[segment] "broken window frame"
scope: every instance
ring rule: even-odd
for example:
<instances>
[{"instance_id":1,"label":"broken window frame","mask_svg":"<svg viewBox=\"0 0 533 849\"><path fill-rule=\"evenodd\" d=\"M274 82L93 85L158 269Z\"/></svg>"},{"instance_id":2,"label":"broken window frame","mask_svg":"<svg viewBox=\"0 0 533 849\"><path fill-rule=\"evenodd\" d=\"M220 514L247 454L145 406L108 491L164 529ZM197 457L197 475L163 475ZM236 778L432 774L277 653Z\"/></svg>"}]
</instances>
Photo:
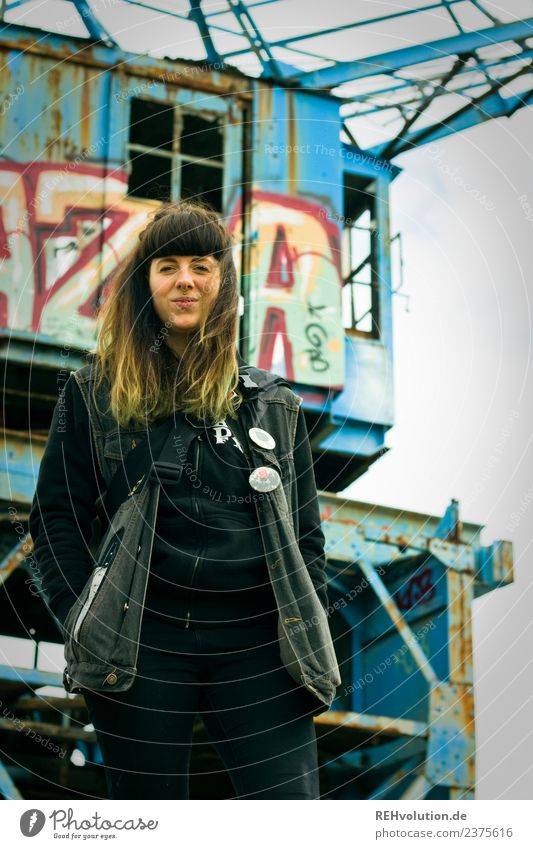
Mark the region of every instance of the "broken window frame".
<instances>
[{"instance_id":1,"label":"broken window frame","mask_svg":"<svg viewBox=\"0 0 533 849\"><path fill-rule=\"evenodd\" d=\"M216 168L222 172L220 186L221 200L219 212L223 213L226 139L224 123L220 121L220 115L206 110L198 110L183 108L177 103L146 97L130 98L128 128L131 127L132 100L159 104L163 108L173 108L172 126L173 133L171 150L165 150L136 142L131 142L128 137L127 148L127 173L130 178L132 171L132 152L137 155L147 154L169 160L171 165L170 188L170 201L176 201L182 199L182 165L189 163L195 163L204 167ZM217 159L181 153L181 143L185 115L193 115L205 120L218 120L221 137L221 158ZM146 196L130 192L128 179L127 197L133 200L146 201L155 200Z\"/></svg>"},{"instance_id":2,"label":"broken window frame","mask_svg":"<svg viewBox=\"0 0 533 849\"><path fill-rule=\"evenodd\" d=\"M342 319L345 334L370 339L379 338L379 284L378 263L375 183L370 183L365 192L367 202L353 218L345 215L343 221L342 244L343 263ZM368 232L369 242L368 252L354 267L352 237L353 231ZM358 292L364 291L364 287L368 288L370 305L361 315L357 315ZM349 287L349 323L345 324L346 309L345 304L345 291ZM370 224L363 225L357 223L367 211L370 215ZM361 279L361 275L369 270L369 280ZM370 317L370 329L362 328L361 324L368 323Z\"/></svg>"},{"instance_id":3,"label":"broken window frame","mask_svg":"<svg viewBox=\"0 0 533 849\"><path fill-rule=\"evenodd\" d=\"M219 122L219 130L221 137L221 158L217 159L186 154L181 153L181 144L185 115L193 115L205 120L219 121L220 117L219 113L213 113L207 110L195 110L177 107L178 115L177 120L179 124L177 136L179 152L178 150L179 163L178 167L179 173L179 192L178 197L181 197L181 172L183 164L188 162L198 164L204 167L209 167L220 170L222 174L220 185L221 199L220 207L217 211L222 213L224 205L224 191L226 136L224 122ZM199 198L201 201L202 197L200 194Z\"/></svg>"}]
</instances>

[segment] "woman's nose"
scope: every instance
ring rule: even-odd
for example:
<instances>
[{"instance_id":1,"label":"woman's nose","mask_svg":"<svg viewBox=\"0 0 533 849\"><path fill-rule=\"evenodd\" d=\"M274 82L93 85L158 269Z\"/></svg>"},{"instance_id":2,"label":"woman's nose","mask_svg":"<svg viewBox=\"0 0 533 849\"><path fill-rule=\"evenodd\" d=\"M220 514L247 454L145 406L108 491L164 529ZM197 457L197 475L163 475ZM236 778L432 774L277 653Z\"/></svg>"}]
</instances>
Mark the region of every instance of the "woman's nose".
<instances>
[{"instance_id":1,"label":"woman's nose","mask_svg":"<svg viewBox=\"0 0 533 849\"><path fill-rule=\"evenodd\" d=\"M190 268L187 264L179 267L175 277L175 283L193 283L193 276Z\"/></svg>"}]
</instances>

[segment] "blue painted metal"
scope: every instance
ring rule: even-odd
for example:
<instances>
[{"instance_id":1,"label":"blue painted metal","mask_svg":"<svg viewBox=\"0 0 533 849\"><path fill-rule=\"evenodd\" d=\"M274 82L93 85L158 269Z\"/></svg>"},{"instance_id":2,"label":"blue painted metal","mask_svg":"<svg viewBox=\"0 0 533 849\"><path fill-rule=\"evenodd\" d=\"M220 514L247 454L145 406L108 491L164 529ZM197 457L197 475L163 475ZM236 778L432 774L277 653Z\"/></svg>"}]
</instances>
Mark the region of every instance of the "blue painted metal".
<instances>
[{"instance_id":1,"label":"blue painted metal","mask_svg":"<svg viewBox=\"0 0 533 849\"><path fill-rule=\"evenodd\" d=\"M356 777L351 798L389 797L471 798L474 792L474 741L471 607L474 596L512 581L512 544L502 540L487 548L480 544L481 525L460 522L458 502L452 501L442 518L352 501L324 493L320 497L328 556L330 614L343 680L330 714L317 718L317 727L324 732L337 721L343 730L342 746L348 746L346 720L354 736L352 745L373 727L373 736L358 743L361 755L340 754L332 761L331 770L342 769ZM393 717L418 723L426 730L413 750L412 731ZM382 753L372 756L373 745L396 735L402 739L395 745L384 744ZM419 771L409 768L415 756ZM381 782L371 787L370 775Z\"/></svg>"},{"instance_id":2,"label":"blue painted metal","mask_svg":"<svg viewBox=\"0 0 533 849\"><path fill-rule=\"evenodd\" d=\"M530 60L533 56L533 51L525 49L518 54L514 53L507 57L503 57L493 61L483 61L479 60L476 64L476 70L483 74L484 78L476 82L466 81L461 85L463 77L472 77L472 68L464 65L456 70L453 77L454 82L453 93L463 96L467 100L471 100L466 93L474 89L487 87L487 74L494 72L500 73L510 66ZM378 97L382 95L386 96L407 90L413 92L413 81L408 79L402 82L398 79L394 87L388 86L346 98L346 102L342 109L342 113L345 118L356 116L360 118L365 116L377 114L390 108L390 104L378 103L370 108L362 110L360 104L372 103ZM434 95L442 95L452 93L441 84L437 84L433 77ZM413 106L417 102L413 95L410 101L403 101L402 106Z\"/></svg>"},{"instance_id":3,"label":"blue painted metal","mask_svg":"<svg viewBox=\"0 0 533 849\"><path fill-rule=\"evenodd\" d=\"M202 7L201 0L190 0L188 14L137 0L124 0L133 7L149 10L156 16L170 17L178 21L195 21L209 63L216 68L228 68L231 61L248 65L252 57L259 63L263 79L271 79L282 85L297 86L312 90L335 87L356 81L370 80L377 74L387 76L389 85L377 90L371 84L364 93L343 89L336 93L342 103L367 101L373 107L347 115L342 129L353 142L353 133L368 114L387 112L386 126L395 127L389 119L391 112L404 126L388 131L389 140L371 149L375 152L385 153L389 158L428 140L427 133L408 132L429 103L452 94L459 95L474 108L466 115L449 115L449 120L440 119L430 127L441 137L479 122L480 117L473 100L474 89L487 84L494 95L504 87L503 71L509 63L526 62L530 56L526 43L532 32L532 19L503 21L511 15L502 10L500 19L477 0L437 0L408 9L390 8L384 13L323 28L307 30L303 20L299 30L279 39L267 40L252 15L252 10L260 7L268 11L278 0L247 3L243 0L232 0L227 9L208 11ZM446 17L457 34L427 43L359 58L355 61L337 61L333 38L350 30L364 39L366 32L379 33L389 24L397 29L397 23L413 24L413 31L420 29L429 16L442 25ZM484 119L507 116L530 104L531 88L520 97L498 99L494 96ZM88 28L92 38L106 40L109 45L113 36L98 22L98 12L84 0L73 0ZM404 67L459 56L459 61L442 70L427 70L417 79L402 74ZM481 53L486 46L505 44L505 51L494 61L486 61ZM467 28L476 15L482 25L486 20L491 26L471 31ZM228 18L228 11L235 19L238 28L220 22L220 17ZM6 4L8 12L22 5L20 0ZM321 45L325 41L327 49L310 49L310 44ZM243 47L234 48L235 38L242 38ZM213 34L217 35L217 48L213 41ZM508 49L509 42L514 42L514 49ZM317 67L307 70L310 62ZM31 11L24 19L31 21ZM404 88L406 97L398 96Z\"/></svg>"},{"instance_id":4,"label":"blue painted metal","mask_svg":"<svg viewBox=\"0 0 533 849\"><path fill-rule=\"evenodd\" d=\"M285 47L298 54L322 60L328 57L314 51L296 48L294 45L301 42L351 30L360 30L364 27L409 17L423 13L442 10L444 1L450 8L456 3L464 2L464 0L438 0L440 1L411 9L397 9L387 14L359 20L339 26L316 30L276 40L270 42L270 47ZM226 58L242 55L245 51L241 49L232 51L226 54Z\"/></svg>"},{"instance_id":5,"label":"blue painted metal","mask_svg":"<svg viewBox=\"0 0 533 849\"><path fill-rule=\"evenodd\" d=\"M4 440L0 462L0 498L19 504L30 504L33 496L40 461L44 452L47 437L35 435L30 439L28 433L20 434L6 432L4 436Z\"/></svg>"},{"instance_id":6,"label":"blue painted metal","mask_svg":"<svg viewBox=\"0 0 533 849\"><path fill-rule=\"evenodd\" d=\"M493 26L480 31L468 32L427 43L366 57L363 61L345 62L338 62L335 66L298 74L294 79L305 85L314 89L331 89L344 83L392 72L414 65L453 55L471 54L475 50L507 41L528 39L533 36L533 17L500 26Z\"/></svg>"},{"instance_id":7,"label":"blue painted metal","mask_svg":"<svg viewBox=\"0 0 533 849\"><path fill-rule=\"evenodd\" d=\"M283 72L289 68L276 60L273 55L269 44L263 37L255 23L247 5L240 0L230 0L229 6L231 11L241 26L242 32L249 42L251 49L261 63L263 70L263 76L269 78L273 78L279 81L283 78ZM293 72L296 69L290 68Z\"/></svg>"},{"instance_id":8,"label":"blue painted metal","mask_svg":"<svg viewBox=\"0 0 533 849\"><path fill-rule=\"evenodd\" d=\"M94 39L112 45L116 43L106 28L99 23L98 19L89 3L85 0L72 0L90 35Z\"/></svg>"},{"instance_id":9,"label":"blue painted metal","mask_svg":"<svg viewBox=\"0 0 533 849\"><path fill-rule=\"evenodd\" d=\"M6 665L0 665L0 682L8 682L22 685L21 688L33 690L40 687L50 686L62 688L62 674L42 671L37 669L31 669Z\"/></svg>"},{"instance_id":10,"label":"blue painted metal","mask_svg":"<svg viewBox=\"0 0 533 849\"><path fill-rule=\"evenodd\" d=\"M459 535L459 502L455 499L452 500L446 511L433 536L445 539L457 539Z\"/></svg>"},{"instance_id":11,"label":"blue painted metal","mask_svg":"<svg viewBox=\"0 0 533 849\"><path fill-rule=\"evenodd\" d=\"M224 63L222 59L215 47L201 6L200 0L190 0L190 11L189 15L191 19L195 21L199 29L206 52L208 62L212 64Z\"/></svg>"},{"instance_id":12,"label":"blue painted metal","mask_svg":"<svg viewBox=\"0 0 533 849\"><path fill-rule=\"evenodd\" d=\"M108 31L99 21L94 11L87 0L71 0L88 32L91 38L111 46L117 44ZM4 7L6 12L27 4L32 0L8 0Z\"/></svg>"},{"instance_id":13,"label":"blue painted metal","mask_svg":"<svg viewBox=\"0 0 533 849\"><path fill-rule=\"evenodd\" d=\"M441 126L432 126L419 131L407 134L394 144L392 155L396 155L438 140L494 119L502 117L511 117L518 109L530 107L533 103L533 92L529 92L522 95L515 95L503 98L497 90L482 96L452 115L447 117ZM378 157L383 154L384 145L377 145L369 150ZM507 80L500 81L501 87L517 78L518 74L510 76ZM529 68L519 74L529 73Z\"/></svg>"}]
</instances>

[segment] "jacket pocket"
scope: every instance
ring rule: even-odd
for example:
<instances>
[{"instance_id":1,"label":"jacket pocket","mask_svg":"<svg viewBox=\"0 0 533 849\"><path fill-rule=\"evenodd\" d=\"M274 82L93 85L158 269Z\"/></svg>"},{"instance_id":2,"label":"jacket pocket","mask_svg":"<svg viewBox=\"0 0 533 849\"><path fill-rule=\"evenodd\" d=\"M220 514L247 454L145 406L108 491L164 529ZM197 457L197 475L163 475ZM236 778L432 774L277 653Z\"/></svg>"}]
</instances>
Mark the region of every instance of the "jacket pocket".
<instances>
[{"instance_id":1,"label":"jacket pocket","mask_svg":"<svg viewBox=\"0 0 533 849\"><path fill-rule=\"evenodd\" d=\"M84 599L69 623L69 631L71 628L71 638L75 644L80 644L80 634L82 626L91 610L102 587L109 568L112 564L118 551L121 541L124 529L121 529L115 533L104 549L98 563L88 581L83 593Z\"/></svg>"},{"instance_id":2,"label":"jacket pocket","mask_svg":"<svg viewBox=\"0 0 533 849\"><path fill-rule=\"evenodd\" d=\"M106 435L104 443L103 454L109 468L112 476L124 462L128 453L137 446L136 445L147 437L147 430L122 430Z\"/></svg>"},{"instance_id":3,"label":"jacket pocket","mask_svg":"<svg viewBox=\"0 0 533 849\"><path fill-rule=\"evenodd\" d=\"M73 620L75 622L76 617L83 606L86 593L88 591L88 587L86 583L79 596L69 610L62 625L62 631L63 639L66 646L71 640Z\"/></svg>"},{"instance_id":4,"label":"jacket pocket","mask_svg":"<svg viewBox=\"0 0 533 849\"><path fill-rule=\"evenodd\" d=\"M135 448L139 442L147 437L147 430L122 430L113 432L105 437L104 446L104 457L119 461L125 458L129 451Z\"/></svg>"}]
</instances>

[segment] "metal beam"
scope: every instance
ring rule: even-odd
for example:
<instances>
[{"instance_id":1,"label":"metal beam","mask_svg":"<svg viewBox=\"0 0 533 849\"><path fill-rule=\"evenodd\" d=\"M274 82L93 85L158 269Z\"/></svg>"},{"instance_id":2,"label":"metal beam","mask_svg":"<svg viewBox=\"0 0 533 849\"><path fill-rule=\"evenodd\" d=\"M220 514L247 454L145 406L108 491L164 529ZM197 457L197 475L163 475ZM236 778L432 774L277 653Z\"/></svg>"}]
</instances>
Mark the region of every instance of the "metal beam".
<instances>
[{"instance_id":1,"label":"metal beam","mask_svg":"<svg viewBox=\"0 0 533 849\"><path fill-rule=\"evenodd\" d=\"M257 0L257 2L251 2L247 3L247 8L251 9L262 6L269 5L280 2L280 0ZM203 14L206 19L213 18L227 14L227 9L219 9L219 10Z\"/></svg>"},{"instance_id":2,"label":"metal beam","mask_svg":"<svg viewBox=\"0 0 533 849\"><path fill-rule=\"evenodd\" d=\"M420 117L433 103L433 92L423 97L417 105L416 109L413 110L413 114L406 120L400 133L400 137L405 137L410 127L413 126ZM443 79L441 84L444 89L466 61L466 57L461 56L455 60L452 67ZM383 151L383 158L389 158L394 148L396 139L392 139L385 147ZM441 524L436 535L440 535ZM443 522L448 518L445 515Z\"/></svg>"},{"instance_id":3,"label":"metal beam","mask_svg":"<svg viewBox=\"0 0 533 849\"><path fill-rule=\"evenodd\" d=\"M6 0L1 0L0 7L0 11L2 15L7 11L21 6L26 4L32 0L13 0L13 2L6 2Z\"/></svg>"},{"instance_id":4,"label":"metal beam","mask_svg":"<svg viewBox=\"0 0 533 849\"><path fill-rule=\"evenodd\" d=\"M390 795L397 787L401 783L412 773L417 772L423 760L419 754L407 760L394 772L383 781L367 798L375 801L394 797Z\"/></svg>"},{"instance_id":5,"label":"metal beam","mask_svg":"<svg viewBox=\"0 0 533 849\"><path fill-rule=\"evenodd\" d=\"M359 731L364 731L374 735L416 737L428 737L430 732L427 723L419 721L394 717L368 714L349 711L342 711L328 710L314 718L314 723L321 727Z\"/></svg>"},{"instance_id":6,"label":"metal beam","mask_svg":"<svg viewBox=\"0 0 533 849\"><path fill-rule=\"evenodd\" d=\"M11 685L15 684L20 685L20 689L29 689L36 690L34 688L48 686L63 687L63 678L61 673L43 671L36 668L31 668L15 667L8 665L0 665L0 684L7 682Z\"/></svg>"},{"instance_id":7,"label":"metal beam","mask_svg":"<svg viewBox=\"0 0 533 849\"><path fill-rule=\"evenodd\" d=\"M430 784L425 775L422 774L417 776L401 796L401 801L410 800L421 800L426 798L427 793L431 790L433 785Z\"/></svg>"},{"instance_id":8,"label":"metal beam","mask_svg":"<svg viewBox=\"0 0 533 849\"><path fill-rule=\"evenodd\" d=\"M345 83L382 74L392 73L403 68L453 55L471 54L474 50L510 40L520 40L533 37L533 17L525 20L441 39L431 42L367 57L360 60L337 63L331 67L296 75L293 80L308 88L330 89Z\"/></svg>"},{"instance_id":9,"label":"metal beam","mask_svg":"<svg viewBox=\"0 0 533 849\"><path fill-rule=\"evenodd\" d=\"M510 117L519 109L533 105L533 90L523 94L504 99L498 91L487 93L484 97L473 102L432 126L416 131L398 139L390 154L391 158L412 149L462 131L500 117ZM370 148L367 152L379 157L387 143Z\"/></svg>"},{"instance_id":10,"label":"metal beam","mask_svg":"<svg viewBox=\"0 0 533 849\"><path fill-rule=\"evenodd\" d=\"M91 37L96 40L111 45L116 45L116 42L110 34L98 20L93 11L86 0L72 0L83 22Z\"/></svg>"},{"instance_id":11,"label":"metal beam","mask_svg":"<svg viewBox=\"0 0 533 849\"><path fill-rule=\"evenodd\" d=\"M190 8L190 18L197 24L207 55L207 61L212 64L224 64L213 43L207 23L203 12L201 8L201 0L189 0Z\"/></svg>"},{"instance_id":12,"label":"metal beam","mask_svg":"<svg viewBox=\"0 0 533 849\"><path fill-rule=\"evenodd\" d=\"M271 52L269 44L264 39L256 25L246 5L240 0L228 0L229 9L234 15L242 30L242 34L247 38L252 52L256 55L263 68L263 77L271 77L278 80L283 80L283 71Z\"/></svg>"},{"instance_id":13,"label":"metal beam","mask_svg":"<svg viewBox=\"0 0 533 849\"><path fill-rule=\"evenodd\" d=\"M408 15L418 14L437 9L443 9L441 0L421 7L401 11L386 15L378 16L320 30L312 31L269 42L270 47L285 47L289 50L296 50L293 45L302 41L346 31L404 17ZM227 54L228 57L233 56L240 55L246 52L245 50L239 50ZM318 57L318 54L306 51L297 50L305 55ZM464 0L449 0L450 3L464 2ZM250 4L247 8L251 8Z\"/></svg>"},{"instance_id":14,"label":"metal beam","mask_svg":"<svg viewBox=\"0 0 533 849\"><path fill-rule=\"evenodd\" d=\"M252 52L256 55L263 68L262 78L273 79L280 83L284 82L298 72L297 68L284 62L277 60L272 53L270 43L262 35L251 15L248 6L240 0L227 0L229 6L241 28L242 33L231 33L235 35L242 35L248 40L249 49L225 54L227 59L235 55L239 52L245 53Z\"/></svg>"},{"instance_id":15,"label":"metal beam","mask_svg":"<svg viewBox=\"0 0 533 849\"><path fill-rule=\"evenodd\" d=\"M400 106L415 106L421 100L413 94L406 100L395 102L374 102L381 96L389 97L400 91L431 86L433 96L454 94L467 98L465 91L487 86L486 78L475 82L462 82L461 78L476 75L482 75L485 70L489 72L494 69L500 71L517 62L525 62L533 57L533 50L529 49L510 57L488 62L477 61L476 65L465 65L455 73L453 81L461 83L455 87L443 88L441 75L428 76L422 79L409 79L402 81L397 85L389 86L348 97L343 99L343 109L349 108L351 104L371 104L373 108L362 110L354 106L353 111L342 111L342 119L347 120L382 111L396 109Z\"/></svg>"},{"instance_id":16,"label":"metal beam","mask_svg":"<svg viewBox=\"0 0 533 849\"><path fill-rule=\"evenodd\" d=\"M377 16L370 18L321 30L313 31L269 42L271 47L280 46L284 46L291 50L291 45L300 41L315 38L365 26L369 26L377 23L386 22L407 16L443 8L441 0L424 6L400 11L386 15ZM460 2L464 2L464 0L449 0L450 5Z\"/></svg>"},{"instance_id":17,"label":"metal beam","mask_svg":"<svg viewBox=\"0 0 533 849\"><path fill-rule=\"evenodd\" d=\"M420 671L428 683L433 684L438 681L438 677L429 660L412 630L401 613L395 601L390 594L387 588L377 573L369 559L363 556L359 556L356 561L359 567L363 572L366 579L380 600L384 608L409 650Z\"/></svg>"},{"instance_id":18,"label":"metal beam","mask_svg":"<svg viewBox=\"0 0 533 849\"><path fill-rule=\"evenodd\" d=\"M25 559L32 549L32 539L28 532L9 550L0 563L0 587L4 584L11 575Z\"/></svg>"}]
</instances>

